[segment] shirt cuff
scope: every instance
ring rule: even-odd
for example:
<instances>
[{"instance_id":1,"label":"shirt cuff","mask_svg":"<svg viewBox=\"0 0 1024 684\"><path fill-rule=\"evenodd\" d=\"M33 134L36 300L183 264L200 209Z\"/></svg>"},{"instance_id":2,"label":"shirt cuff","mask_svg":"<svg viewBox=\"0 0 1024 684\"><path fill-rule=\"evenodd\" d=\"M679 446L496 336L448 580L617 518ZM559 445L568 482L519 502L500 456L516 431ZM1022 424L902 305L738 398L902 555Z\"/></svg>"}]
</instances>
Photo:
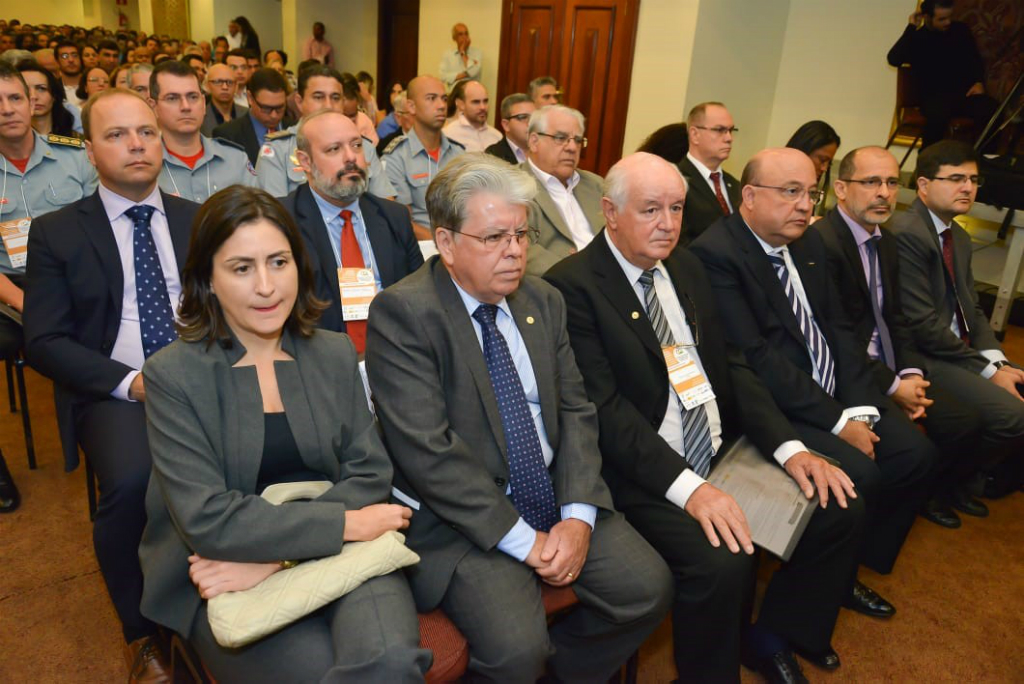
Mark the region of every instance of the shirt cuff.
<instances>
[{"instance_id":1,"label":"shirt cuff","mask_svg":"<svg viewBox=\"0 0 1024 684\"><path fill-rule=\"evenodd\" d=\"M856 406L845 409L844 410L840 419L831 431L833 435L838 435L845 426L846 422L855 417L866 417L870 418L869 427L873 428L875 423L880 419L880 414L877 408L872 406Z\"/></svg>"},{"instance_id":2,"label":"shirt cuff","mask_svg":"<svg viewBox=\"0 0 1024 684\"><path fill-rule=\"evenodd\" d=\"M990 349L986 350L978 350L990 362L981 372L982 378L989 379L996 373L995 362L1008 360L1001 350L995 349Z\"/></svg>"},{"instance_id":3,"label":"shirt cuff","mask_svg":"<svg viewBox=\"0 0 1024 684\"><path fill-rule=\"evenodd\" d=\"M142 372L140 371L134 370L129 372L121 382L111 393L114 398L126 401L136 401L129 398L128 394L130 387L136 376Z\"/></svg>"},{"instance_id":4,"label":"shirt cuff","mask_svg":"<svg viewBox=\"0 0 1024 684\"><path fill-rule=\"evenodd\" d=\"M576 519L587 523L593 531L596 522L597 510L594 505L581 503L569 503L561 506L561 518L563 521L569 519Z\"/></svg>"},{"instance_id":5,"label":"shirt cuff","mask_svg":"<svg viewBox=\"0 0 1024 684\"><path fill-rule=\"evenodd\" d=\"M896 375L891 385L886 391L886 396L891 396L895 393L898 388L901 381L901 375Z\"/></svg>"},{"instance_id":6,"label":"shirt cuff","mask_svg":"<svg viewBox=\"0 0 1024 684\"><path fill-rule=\"evenodd\" d=\"M497 544L499 550L511 556L520 562L524 562L536 542L536 532L521 516L515 524Z\"/></svg>"},{"instance_id":7,"label":"shirt cuff","mask_svg":"<svg viewBox=\"0 0 1024 684\"><path fill-rule=\"evenodd\" d=\"M773 456L780 466L784 466L789 459L796 454L808 450L802 441L798 440L791 440L783 443L774 451Z\"/></svg>"},{"instance_id":8,"label":"shirt cuff","mask_svg":"<svg viewBox=\"0 0 1024 684\"><path fill-rule=\"evenodd\" d=\"M707 481L698 475L692 469L686 468L676 479L668 489L665 495L670 502L676 505L681 509L685 509L686 503L695 490Z\"/></svg>"}]
</instances>

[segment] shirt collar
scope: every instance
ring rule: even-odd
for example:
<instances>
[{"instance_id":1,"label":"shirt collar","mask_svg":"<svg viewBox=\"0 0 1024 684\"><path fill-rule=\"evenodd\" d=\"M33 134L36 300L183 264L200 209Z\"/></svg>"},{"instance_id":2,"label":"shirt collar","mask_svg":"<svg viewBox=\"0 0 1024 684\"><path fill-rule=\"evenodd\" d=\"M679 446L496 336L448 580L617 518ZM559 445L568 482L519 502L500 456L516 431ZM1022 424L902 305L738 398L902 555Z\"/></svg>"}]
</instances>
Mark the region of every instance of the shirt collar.
<instances>
[{"instance_id":1,"label":"shirt collar","mask_svg":"<svg viewBox=\"0 0 1024 684\"><path fill-rule=\"evenodd\" d=\"M710 181L710 175L713 171L706 166L689 152L687 152L687 159L691 162L706 181ZM717 171L721 172L720 166Z\"/></svg>"},{"instance_id":2,"label":"shirt collar","mask_svg":"<svg viewBox=\"0 0 1024 684\"><path fill-rule=\"evenodd\" d=\"M752 228L744 222L744 224L756 240L767 255L772 256L779 256L788 251L788 246L784 245L780 247L773 247L754 232Z\"/></svg>"},{"instance_id":3,"label":"shirt collar","mask_svg":"<svg viewBox=\"0 0 1024 684\"><path fill-rule=\"evenodd\" d=\"M482 303L463 289L456 281L453 276L452 281L456 288L470 317ZM511 318L512 316L507 300L504 296L497 305L499 309Z\"/></svg>"},{"instance_id":4,"label":"shirt collar","mask_svg":"<svg viewBox=\"0 0 1024 684\"><path fill-rule=\"evenodd\" d=\"M637 282L644 270L626 259L625 257L613 242L607 229L606 228L604 237L611 252L622 269L627 279L631 286L635 286ZM652 269L667 278L668 275L662 262L659 260Z\"/></svg>"},{"instance_id":5,"label":"shirt collar","mask_svg":"<svg viewBox=\"0 0 1024 684\"><path fill-rule=\"evenodd\" d=\"M553 188L557 190L566 191L571 194L580 181L580 176L578 172L574 170L573 175L569 181L568 186L562 184L560 180L549 174L541 170L533 163L532 159L528 161L531 168L537 177L541 179L542 183L549 189Z\"/></svg>"},{"instance_id":6,"label":"shirt collar","mask_svg":"<svg viewBox=\"0 0 1024 684\"><path fill-rule=\"evenodd\" d=\"M952 227L952 221L950 224L946 224L935 214L928 208L928 212L931 217L936 233L941 236L944 232Z\"/></svg>"},{"instance_id":7,"label":"shirt collar","mask_svg":"<svg viewBox=\"0 0 1024 684\"><path fill-rule=\"evenodd\" d=\"M138 205L147 205L152 207L161 214L165 213L159 186L155 184L152 192L140 202L136 202L115 193L100 182L98 189L100 197L110 223L123 215L129 209Z\"/></svg>"},{"instance_id":8,"label":"shirt collar","mask_svg":"<svg viewBox=\"0 0 1024 684\"><path fill-rule=\"evenodd\" d=\"M525 152L509 138L506 135L505 139L507 144L512 151L515 156L519 160L525 160L526 158Z\"/></svg>"},{"instance_id":9,"label":"shirt collar","mask_svg":"<svg viewBox=\"0 0 1024 684\"><path fill-rule=\"evenodd\" d=\"M358 198L349 204L343 207L338 207L325 199L310 185L311 193L319 209L325 225L339 218L341 211L346 210L352 211L354 215L361 216L359 210L358 204L359 204Z\"/></svg>"},{"instance_id":10,"label":"shirt collar","mask_svg":"<svg viewBox=\"0 0 1024 684\"><path fill-rule=\"evenodd\" d=\"M874 233L870 233L862 226L851 218L841 207L837 205L837 209L851 231L856 243L858 247L862 246L867 242L881 235L877 225L876 224Z\"/></svg>"},{"instance_id":11,"label":"shirt collar","mask_svg":"<svg viewBox=\"0 0 1024 684\"><path fill-rule=\"evenodd\" d=\"M248 114L258 138L261 142L265 142L265 138L269 130L269 129L254 117L251 111Z\"/></svg>"}]
</instances>

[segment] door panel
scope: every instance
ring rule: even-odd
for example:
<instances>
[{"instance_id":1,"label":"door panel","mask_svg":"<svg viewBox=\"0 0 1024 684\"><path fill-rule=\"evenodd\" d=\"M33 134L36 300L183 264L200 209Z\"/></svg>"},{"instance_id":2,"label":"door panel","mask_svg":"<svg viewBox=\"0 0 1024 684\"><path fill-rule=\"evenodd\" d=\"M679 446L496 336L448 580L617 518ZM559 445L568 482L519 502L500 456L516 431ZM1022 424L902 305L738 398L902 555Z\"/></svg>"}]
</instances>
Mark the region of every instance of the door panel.
<instances>
[{"instance_id":1,"label":"door panel","mask_svg":"<svg viewBox=\"0 0 1024 684\"><path fill-rule=\"evenodd\" d=\"M391 111L389 99L391 86L396 80L406 84L417 75L419 22L419 0L378 0L378 47L376 93L378 107L383 111Z\"/></svg>"}]
</instances>

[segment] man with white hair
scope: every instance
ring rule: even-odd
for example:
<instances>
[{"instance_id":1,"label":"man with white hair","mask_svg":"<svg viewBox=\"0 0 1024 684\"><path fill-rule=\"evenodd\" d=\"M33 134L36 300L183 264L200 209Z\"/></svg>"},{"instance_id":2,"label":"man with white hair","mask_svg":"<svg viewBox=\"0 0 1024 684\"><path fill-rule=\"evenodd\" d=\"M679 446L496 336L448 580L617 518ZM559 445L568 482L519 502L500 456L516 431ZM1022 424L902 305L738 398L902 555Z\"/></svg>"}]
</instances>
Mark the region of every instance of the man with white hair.
<instances>
[{"instance_id":1,"label":"man with white hair","mask_svg":"<svg viewBox=\"0 0 1024 684\"><path fill-rule=\"evenodd\" d=\"M856 565L864 508L847 475L808 450L739 352L728 345L709 282L699 260L687 251L674 249L680 237L687 186L677 167L654 155L636 152L613 166L606 179L602 204L607 226L585 249L553 266L545 276L565 297L570 341L590 398L597 405L604 472L617 508L662 555L675 575L674 652L679 677L688 681L738 681L741 636L747 650L747 662L772 682L804 681L791 651L795 650L827 670L840 666L829 640ZM731 496L706 481L732 443L745 434L763 455L781 465L810 500L816 493L821 501L790 560L773 574L755 626L746 623L755 562L747 518ZM683 388L671 380L680 371L688 371L698 382Z\"/></svg>"},{"instance_id":2,"label":"man with white hair","mask_svg":"<svg viewBox=\"0 0 1024 684\"><path fill-rule=\"evenodd\" d=\"M530 246L526 272L540 276L561 259L587 246L603 225L601 206L602 180L600 176L578 168L581 153L587 144L584 116L577 110L560 105L553 105L536 110L531 116L529 125L527 162L521 165L535 177L538 191L530 207L529 224L539 233L537 242Z\"/></svg>"}]
</instances>

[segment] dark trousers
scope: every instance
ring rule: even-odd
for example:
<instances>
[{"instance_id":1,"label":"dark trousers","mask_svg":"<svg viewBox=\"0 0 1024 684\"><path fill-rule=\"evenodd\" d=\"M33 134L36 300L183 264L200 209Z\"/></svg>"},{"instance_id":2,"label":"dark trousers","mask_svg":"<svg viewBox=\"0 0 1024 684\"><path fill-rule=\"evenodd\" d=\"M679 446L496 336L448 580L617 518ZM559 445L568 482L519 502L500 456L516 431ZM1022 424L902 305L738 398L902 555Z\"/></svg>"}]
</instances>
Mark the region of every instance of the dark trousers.
<instances>
[{"instance_id":1,"label":"dark trousers","mask_svg":"<svg viewBox=\"0 0 1024 684\"><path fill-rule=\"evenodd\" d=\"M931 490L935 464L938 457L936 448L890 400L885 413L873 430L880 439L875 445L875 460L870 459L861 452L830 432L795 421L791 423L808 447L837 460L854 483L867 508L867 520L860 562L875 571L884 574L891 572L903 543L920 509Z\"/></svg>"},{"instance_id":2,"label":"dark trousers","mask_svg":"<svg viewBox=\"0 0 1024 684\"><path fill-rule=\"evenodd\" d=\"M151 469L151 458L147 439L144 404L111 399L91 402L76 409L76 433L78 440L96 475L99 491L98 505L93 527L93 537L96 556L110 596L120 619L125 640L129 642L156 633L156 625L143 617L139 609L144 581L137 552L146 520L144 500Z\"/></svg>"},{"instance_id":3,"label":"dark trousers","mask_svg":"<svg viewBox=\"0 0 1024 684\"><path fill-rule=\"evenodd\" d=\"M922 133L922 150L932 144L946 137L947 129L952 118L957 117L971 118L975 125L974 138L979 135L998 107L998 103L987 95L967 96L946 94L927 97L922 102L921 111L927 120Z\"/></svg>"},{"instance_id":4,"label":"dark trousers","mask_svg":"<svg viewBox=\"0 0 1024 684\"><path fill-rule=\"evenodd\" d=\"M710 545L698 521L669 501L650 499L644 502L618 504L631 524L660 552L674 574L673 635L674 656L679 679L689 682L738 682L742 630L749 621L755 583L755 557L742 553L734 554L723 544L716 548ZM792 558L775 572L766 591L757 623L791 643L814 652L828 647L842 601L850 591L857 565L865 512L863 500L855 499L845 511L832 501L827 509L817 508Z\"/></svg>"},{"instance_id":5,"label":"dark trousers","mask_svg":"<svg viewBox=\"0 0 1024 684\"><path fill-rule=\"evenodd\" d=\"M470 662L466 682L534 683L548 668L559 682L606 682L660 623L669 609L672 590L670 573L656 551L618 514L597 519L585 565L573 587L580 603L548 629L538 576L530 567L499 551L472 548L458 563L440 606L469 642Z\"/></svg>"},{"instance_id":6,"label":"dark trousers","mask_svg":"<svg viewBox=\"0 0 1024 684\"><path fill-rule=\"evenodd\" d=\"M976 446L983 433L983 417L978 407L964 398L954 385L949 385L947 381L929 377L931 384L927 389L927 396L935 402L927 410L926 415L921 421L929 438L936 445L938 458L936 463L932 494L945 498L956 488L964 484L985 462Z\"/></svg>"}]
</instances>

